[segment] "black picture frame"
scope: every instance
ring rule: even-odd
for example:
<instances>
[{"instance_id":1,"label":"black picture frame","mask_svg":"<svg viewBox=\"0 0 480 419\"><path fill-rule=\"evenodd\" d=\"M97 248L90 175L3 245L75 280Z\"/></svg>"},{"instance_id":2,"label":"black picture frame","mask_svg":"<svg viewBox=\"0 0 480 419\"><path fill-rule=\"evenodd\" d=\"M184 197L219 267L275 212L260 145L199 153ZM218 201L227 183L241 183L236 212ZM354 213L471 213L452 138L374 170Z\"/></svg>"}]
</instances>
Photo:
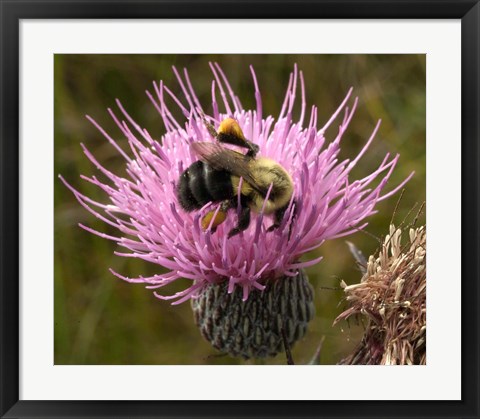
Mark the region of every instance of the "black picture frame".
<instances>
[{"instance_id":1,"label":"black picture frame","mask_svg":"<svg viewBox=\"0 0 480 419\"><path fill-rule=\"evenodd\" d=\"M210 417L262 417L371 418L375 417L390 418L424 417L439 418L480 418L479 395L479 271L479 236L478 231L479 181L480 55L480 6L477 0L310 0L250 0L231 2L224 0L194 1L190 0L110 1L62 1L50 0L28 1L0 0L1 26L1 39L0 186L1 206L0 229L1 309L0 356L0 414L2 418L54 418L159 417L163 418ZM19 400L19 164L19 41L19 23L21 19L101 19L157 18L227 18L324 19L330 18L353 19L367 18L390 19L461 19L462 115L461 125L462 133L462 292L462 401L54 401Z\"/></svg>"}]
</instances>

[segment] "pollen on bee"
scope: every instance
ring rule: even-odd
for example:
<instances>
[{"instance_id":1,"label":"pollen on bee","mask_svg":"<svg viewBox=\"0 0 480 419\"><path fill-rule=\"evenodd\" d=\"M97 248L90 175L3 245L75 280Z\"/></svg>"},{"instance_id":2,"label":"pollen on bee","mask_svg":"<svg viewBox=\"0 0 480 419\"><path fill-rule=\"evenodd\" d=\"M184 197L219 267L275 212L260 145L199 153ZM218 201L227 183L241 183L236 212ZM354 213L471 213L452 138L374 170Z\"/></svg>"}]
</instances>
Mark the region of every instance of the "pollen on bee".
<instances>
[{"instance_id":1,"label":"pollen on bee","mask_svg":"<svg viewBox=\"0 0 480 419\"><path fill-rule=\"evenodd\" d=\"M215 214L216 210L212 210L207 213L202 219L201 224L203 230L207 230L209 227L211 223L211 228L215 228L219 225L225 221L227 213L224 211L219 210L215 216Z\"/></svg>"}]
</instances>

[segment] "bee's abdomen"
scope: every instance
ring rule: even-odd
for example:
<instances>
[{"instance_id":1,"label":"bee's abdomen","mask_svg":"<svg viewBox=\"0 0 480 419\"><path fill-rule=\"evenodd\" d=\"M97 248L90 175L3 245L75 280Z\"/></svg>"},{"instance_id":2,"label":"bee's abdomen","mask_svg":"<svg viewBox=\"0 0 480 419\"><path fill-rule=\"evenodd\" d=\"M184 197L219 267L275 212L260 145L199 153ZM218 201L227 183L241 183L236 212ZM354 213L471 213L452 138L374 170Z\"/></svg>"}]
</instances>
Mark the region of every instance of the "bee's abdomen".
<instances>
[{"instance_id":1,"label":"bee's abdomen","mask_svg":"<svg viewBox=\"0 0 480 419\"><path fill-rule=\"evenodd\" d=\"M229 199L233 197L234 193L231 179L231 175L228 171L224 170L215 170L210 166L208 164L204 164L204 170L206 186L208 191L212 198L211 201L221 201Z\"/></svg>"},{"instance_id":2,"label":"bee's abdomen","mask_svg":"<svg viewBox=\"0 0 480 419\"><path fill-rule=\"evenodd\" d=\"M197 161L191 165L188 169L184 171L180 177L177 189L179 202L183 209L188 212L201 208L209 202L217 202L229 199L234 195L229 172L222 170L215 170L201 161Z\"/></svg>"}]
</instances>

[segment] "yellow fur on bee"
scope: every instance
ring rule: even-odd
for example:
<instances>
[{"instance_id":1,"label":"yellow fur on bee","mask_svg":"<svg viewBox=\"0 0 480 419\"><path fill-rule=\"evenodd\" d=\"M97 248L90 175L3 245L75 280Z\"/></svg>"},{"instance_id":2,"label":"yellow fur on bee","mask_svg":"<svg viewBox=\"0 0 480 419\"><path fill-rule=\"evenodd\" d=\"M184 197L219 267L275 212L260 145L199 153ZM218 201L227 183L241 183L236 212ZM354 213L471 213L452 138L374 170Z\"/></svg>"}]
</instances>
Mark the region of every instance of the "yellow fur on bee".
<instances>
[{"instance_id":1,"label":"yellow fur on bee","mask_svg":"<svg viewBox=\"0 0 480 419\"><path fill-rule=\"evenodd\" d=\"M238 123L235 119L231 118L226 118L221 122L217 132L220 134L228 134L243 139L241 140L246 140L244 136L243 132Z\"/></svg>"},{"instance_id":2,"label":"yellow fur on bee","mask_svg":"<svg viewBox=\"0 0 480 419\"><path fill-rule=\"evenodd\" d=\"M253 189L250 184L243 179L242 181L241 194L245 196L247 196L251 194L253 190ZM231 178L232 185L235 195L237 195L239 186L240 178L237 176L232 175Z\"/></svg>"}]
</instances>

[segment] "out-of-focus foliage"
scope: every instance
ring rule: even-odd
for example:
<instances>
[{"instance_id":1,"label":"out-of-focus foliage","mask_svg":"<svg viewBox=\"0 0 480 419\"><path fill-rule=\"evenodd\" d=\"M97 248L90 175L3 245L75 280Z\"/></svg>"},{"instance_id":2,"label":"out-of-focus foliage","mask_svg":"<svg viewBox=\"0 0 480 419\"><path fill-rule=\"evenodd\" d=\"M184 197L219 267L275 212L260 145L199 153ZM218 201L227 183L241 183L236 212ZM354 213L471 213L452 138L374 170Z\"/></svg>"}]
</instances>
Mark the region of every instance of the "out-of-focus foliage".
<instances>
[{"instance_id":1,"label":"out-of-focus foliage","mask_svg":"<svg viewBox=\"0 0 480 419\"><path fill-rule=\"evenodd\" d=\"M416 176L408 183L394 220L399 224L415 204L425 201L425 132L426 126L425 55L55 55L55 174L61 174L78 189L95 199L106 201L101 191L81 180L79 174L96 174L96 170L83 154L79 143L84 142L100 162L116 173L124 173L124 161L104 138L85 118L85 114L92 116L123 146L126 142L105 109L115 106L115 98L119 98L131 116L159 140L164 132L161 119L143 91L152 89L152 81L161 79L181 98L181 91L171 69L173 64L180 70L187 68L200 100L209 109L212 76L208 66L208 61L218 61L245 108L255 107L255 100L249 65L254 65L262 94L264 114L278 115L291 71L296 62L305 77L307 102L319 107L319 126L326 122L351 87L360 99L359 108L342 141L342 158L354 157L368 138L377 120L382 118L382 125L375 140L352 174L352 179L363 177L377 167L387 152L401 154L400 161L386 189L392 188L414 170ZM140 285L128 284L116 278L107 270L111 267L127 276L150 275L161 271L161 267L132 259L114 256L116 244L83 231L76 224L83 223L102 232L113 233L111 228L85 211L60 181L55 177L55 344L55 364L239 364L242 360L216 356L215 350L203 340L194 324L190 304L175 306L157 299ZM323 261L307 271L316 292L317 317L311 323L306 337L293 348L295 363L306 363L311 359L321 338L325 336L321 356L321 364L335 364L354 348L362 333L362 325L344 323L332 328L333 321L342 310L340 278L348 284L359 281L360 276L343 238L323 244L307 258L324 255ZM378 204L378 213L369 219L368 234L358 233L349 237L366 255L373 254L379 245L378 239L388 229L399 194ZM286 356L280 355L264 363L283 364ZM338 123L334 123L326 134L328 140L335 136ZM173 293L186 284L177 284L168 289Z\"/></svg>"}]
</instances>

